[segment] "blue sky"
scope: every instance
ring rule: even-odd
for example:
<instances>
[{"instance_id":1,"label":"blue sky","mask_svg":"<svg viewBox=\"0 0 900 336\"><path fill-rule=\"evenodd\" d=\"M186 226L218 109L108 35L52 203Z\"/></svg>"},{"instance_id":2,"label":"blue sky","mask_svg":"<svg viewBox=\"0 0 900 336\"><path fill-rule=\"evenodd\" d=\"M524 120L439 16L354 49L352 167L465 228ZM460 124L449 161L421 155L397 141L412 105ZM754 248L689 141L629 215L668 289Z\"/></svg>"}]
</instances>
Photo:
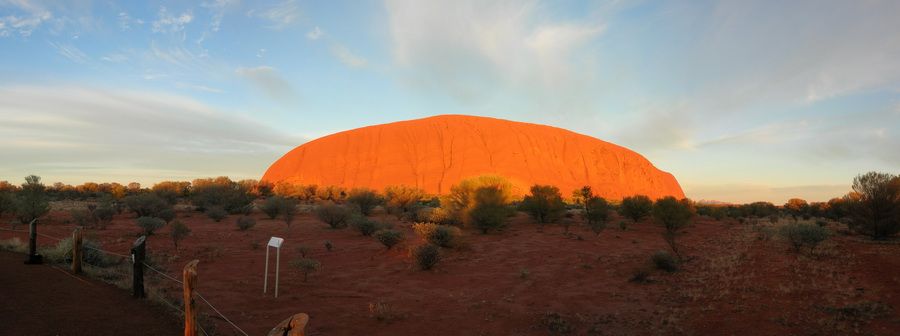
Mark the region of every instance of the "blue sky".
<instances>
[{"instance_id":1,"label":"blue sky","mask_svg":"<svg viewBox=\"0 0 900 336\"><path fill-rule=\"evenodd\" d=\"M38 174L48 182L110 181L152 183L161 180L226 175L236 178L259 178L270 163L295 146L320 136L355 127L442 114L473 114L558 126L629 147L676 176L690 198L740 202L764 200L780 203L793 196L820 201L846 192L854 175L871 170L900 173L900 9L898 1L346 1L58 1L0 0L0 180L20 182L26 174Z\"/></svg>"}]
</instances>

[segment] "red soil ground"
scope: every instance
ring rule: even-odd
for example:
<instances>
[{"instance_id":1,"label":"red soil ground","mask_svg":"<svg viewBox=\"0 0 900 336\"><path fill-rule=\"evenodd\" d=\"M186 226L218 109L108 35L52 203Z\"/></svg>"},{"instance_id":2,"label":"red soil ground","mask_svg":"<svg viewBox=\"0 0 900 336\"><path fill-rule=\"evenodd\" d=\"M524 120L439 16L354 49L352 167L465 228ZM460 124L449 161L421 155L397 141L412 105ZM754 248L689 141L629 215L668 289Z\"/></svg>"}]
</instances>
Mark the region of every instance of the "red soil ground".
<instances>
[{"instance_id":1,"label":"red soil ground","mask_svg":"<svg viewBox=\"0 0 900 336\"><path fill-rule=\"evenodd\" d=\"M0 310L0 335L89 335L93 336L108 335L177 335L180 331L177 320L157 307L152 306L147 302L131 298L127 292L113 286L80 276L70 275L68 270L46 265L24 265L25 255L0 251Z\"/></svg>"},{"instance_id":2,"label":"red soil ground","mask_svg":"<svg viewBox=\"0 0 900 336\"><path fill-rule=\"evenodd\" d=\"M483 235L466 231L467 248L442 251L445 257L432 272L415 270L406 248L421 242L407 224L382 214L377 216L395 224L409 238L405 244L386 251L377 241L349 229L332 230L309 214L300 215L289 229L280 219L270 220L257 213L258 226L244 232L236 230L234 215L218 224L197 212L182 212L178 217L192 229L192 235L181 243L182 249L176 254L166 228L149 238L148 249L177 278L184 263L199 258L199 291L233 321L251 335L261 335L292 314L303 312L310 314L309 335L550 335L545 316L556 312L575 335L820 335L851 334L896 335L900 327L900 244L896 241L878 244L860 236L836 235L812 254L797 254L776 237L760 240L762 234L736 222L697 218L681 239L684 252L690 259L677 274L651 270L649 283L629 283L635 269L647 267L652 253L667 248L660 234L661 229L649 221L640 222L625 231L618 230L618 217L598 238L583 226L573 226L571 231L583 239L564 235L561 226L548 226L542 232L522 213L502 232ZM265 244L271 235L285 237L279 298L262 294ZM89 230L89 237L100 241L106 249L125 254L138 233L131 214L119 216L107 230ZM320 261L325 268L304 283L300 272L289 265L300 245L310 246L310 256ZM57 211L40 230L54 236L68 236L74 226L64 223L66 215ZM387 303L398 317L389 321L378 321L369 310L371 303ZM220 320L210 319L220 334L230 335L233 330ZM336 248L329 253L322 244L328 239ZM176 301L181 291L174 285L170 293ZM26 301L16 301L15 306L35 305ZM0 231L0 240L11 235Z\"/></svg>"}]
</instances>

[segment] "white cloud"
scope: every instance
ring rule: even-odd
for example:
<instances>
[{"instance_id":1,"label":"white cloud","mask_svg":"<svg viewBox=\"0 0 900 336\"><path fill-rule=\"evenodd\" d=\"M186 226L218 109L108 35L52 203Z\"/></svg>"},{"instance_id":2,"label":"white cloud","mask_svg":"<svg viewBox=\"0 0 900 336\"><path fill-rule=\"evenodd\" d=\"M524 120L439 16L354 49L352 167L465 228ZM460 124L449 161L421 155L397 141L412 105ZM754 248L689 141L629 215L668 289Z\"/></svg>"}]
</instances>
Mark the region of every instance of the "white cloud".
<instances>
[{"instance_id":1,"label":"white cloud","mask_svg":"<svg viewBox=\"0 0 900 336\"><path fill-rule=\"evenodd\" d=\"M113 53L102 57L101 60L108 62L115 63L121 63L129 60L128 56L124 54L120 53Z\"/></svg>"},{"instance_id":2,"label":"white cloud","mask_svg":"<svg viewBox=\"0 0 900 336\"><path fill-rule=\"evenodd\" d=\"M239 0L214 0L211 2L206 2L200 5L210 10L212 14L212 18L210 20L210 30L213 32L217 32L220 30L222 21L228 9L229 9L235 6L239 3Z\"/></svg>"},{"instance_id":3,"label":"white cloud","mask_svg":"<svg viewBox=\"0 0 900 336\"><path fill-rule=\"evenodd\" d=\"M488 2L469 0L446 2L434 2L399 0L388 0L386 4L393 57L412 87L423 87L452 96L464 103L480 104L496 96L506 94L526 98L530 105L544 113L555 112L587 104L591 96L592 73L591 67L596 55L588 48L591 42L601 36L605 25L595 21L557 19L544 15L545 11L535 2Z\"/></svg>"},{"instance_id":4,"label":"white cloud","mask_svg":"<svg viewBox=\"0 0 900 336\"><path fill-rule=\"evenodd\" d=\"M206 92L211 93L223 93L224 91L214 88L203 85L193 84L181 82L175 82L175 86L180 89L186 89Z\"/></svg>"},{"instance_id":5,"label":"white cloud","mask_svg":"<svg viewBox=\"0 0 900 336\"><path fill-rule=\"evenodd\" d=\"M259 178L268 165L287 150L301 143L304 139L283 134L255 120L214 108L185 97L161 93L63 86L57 87L17 87L0 87L0 130L5 140L0 143L0 156L5 159L0 171L0 180L17 180L29 173L41 175L48 181L67 180L78 183L87 180L128 182L133 179L148 183L164 179L189 179L197 177L225 175L241 178Z\"/></svg>"},{"instance_id":6,"label":"white cloud","mask_svg":"<svg viewBox=\"0 0 900 336\"><path fill-rule=\"evenodd\" d=\"M59 54L73 62L78 63L83 63L87 62L90 58L84 53L76 47L72 45L49 42L49 43L57 52Z\"/></svg>"},{"instance_id":7,"label":"white cloud","mask_svg":"<svg viewBox=\"0 0 900 336\"><path fill-rule=\"evenodd\" d=\"M358 68L361 67L365 67L369 62L364 58L354 54L345 47L339 44L334 44L331 48L331 53L342 63L350 67Z\"/></svg>"},{"instance_id":8,"label":"white cloud","mask_svg":"<svg viewBox=\"0 0 900 336\"><path fill-rule=\"evenodd\" d=\"M250 68L242 67L238 68L234 71L237 75L248 80L265 94L270 97L281 102L289 102L295 99L293 89L289 82L282 77L275 68L268 66L259 66Z\"/></svg>"},{"instance_id":9,"label":"white cloud","mask_svg":"<svg viewBox=\"0 0 900 336\"><path fill-rule=\"evenodd\" d=\"M279 30L286 28L298 22L302 16L302 12L298 3L294 0L286 0L277 4L261 10L252 10L248 12L248 16L260 18L269 21L270 25L267 28Z\"/></svg>"},{"instance_id":10,"label":"white cloud","mask_svg":"<svg viewBox=\"0 0 900 336\"><path fill-rule=\"evenodd\" d=\"M152 28L153 32L162 33L170 33L182 31L186 25L190 23L193 19L193 16L190 10L187 11L179 15L170 14L165 7L161 7L158 13L158 19L152 22Z\"/></svg>"},{"instance_id":11,"label":"white cloud","mask_svg":"<svg viewBox=\"0 0 900 336\"><path fill-rule=\"evenodd\" d=\"M141 26L144 24L144 20L132 18L128 13L124 12L120 12L117 17L118 23L121 30L124 31L131 30L135 26Z\"/></svg>"},{"instance_id":12,"label":"white cloud","mask_svg":"<svg viewBox=\"0 0 900 336\"><path fill-rule=\"evenodd\" d=\"M18 33L22 37L27 37L31 36L32 32L46 22L50 21L53 17L52 13L37 3L32 1L18 0L12 1L0 1L0 8L7 7L15 8L20 13L7 15L0 18L0 37L7 37L14 33Z\"/></svg>"},{"instance_id":13,"label":"white cloud","mask_svg":"<svg viewBox=\"0 0 900 336\"><path fill-rule=\"evenodd\" d=\"M309 40L317 40L321 38L324 34L324 32L317 26L315 26L312 30L307 33L306 36Z\"/></svg>"}]
</instances>

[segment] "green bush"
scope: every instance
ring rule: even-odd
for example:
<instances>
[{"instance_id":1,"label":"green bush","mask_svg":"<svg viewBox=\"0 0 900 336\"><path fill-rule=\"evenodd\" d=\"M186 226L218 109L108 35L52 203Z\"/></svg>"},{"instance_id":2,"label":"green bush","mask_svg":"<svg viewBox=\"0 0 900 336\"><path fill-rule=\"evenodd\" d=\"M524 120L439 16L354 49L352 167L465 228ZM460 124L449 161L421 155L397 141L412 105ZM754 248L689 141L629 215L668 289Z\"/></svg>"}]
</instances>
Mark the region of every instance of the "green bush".
<instances>
[{"instance_id":1,"label":"green bush","mask_svg":"<svg viewBox=\"0 0 900 336\"><path fill-rule=\"evenodd\" d=\"M115 214L115 210L109 206L99 206L94 212L94 217L96 218L97 224L100 229L105 229L108 224L112 221Z\"/></svg>"},{"instance_id":2,"label":"green bush","mask_svg":"<svg viewBox=\"0 0 900 336\"><path fill-rule=\"evenodd\" d=\"M411 254L414 259L417 266L422 270L430 270L438 263L441 258L439 249L437 246L430 244L424 244L416 247L411 250Z\"/></svg>"},{"instance_id":3,"label":"green bush","mask_svg":"<svg viewBox=\"0 0 900 336\"><path fill-rule=\"evenodd\" d=\"M158 218L152 217L140 217L136 219L136 224L142 229L144 234L148 236L153 235L154 231L155 231L161 228L166 224L164 220Z\"/></svg>"},{"instance_id":4,"label":"green bush","mask_svg":"<svg viewBox=\"0 0 900 336\"><path fill-rule=\"evenodd\" d=\"M384 189L385 199L385 204L388 212L395 214L399 217L411 212L425 197L425 193L423 190L411 187L403 186L389 186Z\"/></svg>"},{"instance_id":5,"label":"green bush","mask_svg":"<svg viewBox=\"0 0 900 336\"><path fill-rule=\"evenodd\" d=\"M884 173L870 172L854 178L852 187L855 193L853 197L846 197L851 218L851 229L874 239L884 239L900 233L900 176Z\"/></svg>"},{"instance_id":6,"label":"green bush","mask_svg":"<svg viewBox=\"0 0 900 336\"><path fill-rule=\"evenodd\" d=\"M110 257L100 251L102 247L100 243L89 239L82 240L82 262L86 264L101 267L105 267L110 266L116 263L115 258ZM42 254L50 261L56 263L70 263L72 260L72 253L73 243L72 238L66 238L56 243L58 244L42 251Z\"/></svg>"},{"instance_id":7,"label":"green bush","mask_svg":"<svg viewBox=\"0 0 900 336\"><path fill-rule=\"evenodd\" d=\"M49 212L50 208L45 186L40 182L41 178L34 175L30 175L25 178L26 182L17 193L15 200L15 212L19 220L23 224L28 224L33 220L41 217L45 215Z\"/></svg>"},{"instance_id":8,"label":"green bush","mask_svg":"<svg viewBox=\"0 0 900 336\"><path fill-rule=\"evenodd\" d=\"M519 209L529 214L540 224L553 223L559 220L564 214L566 209L562 197L558 188L554 186L544 185L535 185L530 188L531 195L525 196L519 206Z\"/></svg>"},{"instance_id":9,"label":"green bush","mask_svg":"<svg viewBox=\"0 0 900 336\"><path fill-rule=\"evenodd\" d=\"M631 219L635 224L652 213L653 203L648 196L640 195L636 195L634 196L623 198L620 209L621 214L626 217Z\"/></svg>"},{"instance_id":10,"label":"green bush","mask_svg":"<svg viewBox=\"0 0 900 336\"><path fill-rule=\"evenodd\" d=\"M385 228L385 225L377 221L373 220L361 215L352 217L351 221L351 226L359 232L364 236L370 236L381 229Z\"/></svg>"},{"instance_id":11,"label":"green bush","mask_svg":"<svg viewBox=\"0 0 900 336\"><path fill-rule=\"evenodd\" d=\"M356 206L363 215L366 216L370 215L372 210L377 206L384 203L384 199L373 190L360 188L351 190L347 198L347 202Z\"/></svg>"},{"instance_id":12,"label":"green bush","mask_svg":"<svg viewBox=\"0 0 900 336\"><path fill-rule=\"evenodd\" d=\"M676 272L679 267L677 259L666 251L658 251L652 255L651 259L656 268L668 272Z\"/></svg>"},{"instance_id":13,"label":"green bush","mask_svg":"<svg viewBox=\"0 0 900 336\"><path fill-rule=\"evenodd\" d=\"M257 221L253 218L249 216L241 216L243 217L239 217L236 221L236 225L240 231L245 231L255 226Z\"/></svg>"},{"instance_id":14,"label":"green bush","mask_svg":"<svg viewBox=\"0 0 900 336\"><path fill-rule=\"evenodd\" d=\"M175 220L170 223L171 230L170 233L174 245L177 252L178 250L178 246L179 242L185 238L190 234L191 230L183 223L177 220Z\"/></svg>"},{"instance_id":15,"label":"green bush","mask_svg":"<svg viewBox=\"0 0 900 336\"><path fill-rule=\"evenodd\" d=\"M210 218L214 220L215 222L219 222L223 219L228 216L228 212L222 208L216 207L212 207L214 208L208 208L206 211L206 215Z\"/></svg>"},{"instance_id":16,"label":"green bush","mask_svg":"<svg viewBox=\"0 0 900 336\"><path fill-rule=\"evenodd\" d=\"M461 234L459 228L445 225L439 225L432 223L417 223L413 225L413 230L420 236L430 243L441 247L450 248L457 246L459 242Z\"/></svg>"},{"instance_id":17,"label":"green bush","mask_svg":"<svg viewBox=\"0 0 900 336\"><path fill-rule=\"evenodd\" d=\"M505 200L504 192L498 188L490 187L483 187L476 190L474 202L474 206L469 213L470 223L473 227L479 229L484 235L493 229L498 229L504 226L506 220L509 216L510 210L507 206Z\"/></svg>"},{"instance_id":18,"label":"green bush","mask_svg":"<svg viewBox=\"0 0 900 336\"><path fill-rule=\"evenodd\" d=\"M229 213L235 214L240 213L246 213L248 206L252 204L254 197L246 185L233 181L226 177L220 177L213 179L198 179L193 181L190 198L192 203L201 211L217 207L222 209Z\"/></svg>"},{"instance_id":19,"label":"green bush","mask_svg":"<svg viewBox=\"0 0 900 336\"><path fill-rule=\"evenodd\" d=\"M690 200L686 199L679 200L673 197L670 196L657 200L652 209L653 215L659 224L663 226L665 230L663 234L665 240L675 254L680 258L676 239L682 229L689 224L695 212L694 208Z\"/></svg>"},{"instance_id":20,"label":"green bush","mask_svg":"<svg viewBox=\"0 0 900 336\"><path fill-rule=\"evenodd\" d=\"M280 212L283 206L284 197L278 196L268 197L261 205L261 211L267 215L271 219L275 219Z\"/></svg>"},{"instance_id":21,"label":"green bush","mask_svg":"<svg viewBox=\"0 0 900 336\"><path fill-rule=\"evenodd\" d=\"M389 250L394 246L404 240L404 236L403 233L399 231L388 229L378 231L374 234L375 238L385 246Z\"/></svg>"},{"instance_id":22,"label":"green bush","mask_svg":"<svg viewBox=\"0 0 900 336\"><path fill-rule=\"evenodd\" d=\"M298 212L297 204L298 206L298 200L294 198L286 198L281 202L280 213L287 226L289 227Z\"/></svg>"},{"instance_id":23,"label":"green bush","mask_svg":"<svg viewBox=\"0 0 900 336\"><path fill-rule=\"evenodd\" d=\"M123 200L127 208L133 212L139 217L158 217L161 212L172 207L165 199L164 199L152 193L143 193L141 194L131 195L124 198Z\"/></svg>"},{"instance_id":24,"label":"green bush","mask_svg":"<svg viewBox=\"0 0 900 336\"><path fill-rule=\"evenodd\" d=\"M304 276L303 281L307 282L309 274L319 271L321 268L321 263L314 259L302 257L292 261L291 265L298 269L302 272Z\"/></svg>"},{"instance_id":25,"label":"green bush","mask_svg":"<svg viewBox=\"0 0 900 336\"><path fill-rule=\"evenodd\" d=\"M810 253L812 253L816 246L828 238L829 234L826 228L814 224L796 223L793 223L782 226L779 231L779 234L790 243L794 250L799 252L802 247L809 247Z\"/></svg>"},{"instance_id":26,"label":"green bush","mask_svg":"<svg viewBox=\"0 0 900 336\"><path fill-rule=\"evenodd\" d=\"M599 235L606 226L606 221L608 220L610 209L609 203L604 198L591 196L584 201L584 216L589 226L593 232Z\"/></svg>"},{"instance_id":27,"label":"green bush","mask_svg":"<svg viewBox=\"0 0 900 336\"><path fill-rule=\"evenodd\" d=\"M329 225L331 228L336 229L347 227L348 222L351 218L352 212L347 208L343 206L331 203L327 203L317 207L315 211L316 216L322 221Z\"/></svg>"},{"instance_id":28,"label":"green bush","mask_svg":"<svg viewBox=\"0 0 900 336\"><path fill-rule=\"evenodd\" d=\"M169 207L158 212L156 217L162 219L167 223L169 223L176 218L176 213L172 207Z\"/></svg>"}]
</instances>

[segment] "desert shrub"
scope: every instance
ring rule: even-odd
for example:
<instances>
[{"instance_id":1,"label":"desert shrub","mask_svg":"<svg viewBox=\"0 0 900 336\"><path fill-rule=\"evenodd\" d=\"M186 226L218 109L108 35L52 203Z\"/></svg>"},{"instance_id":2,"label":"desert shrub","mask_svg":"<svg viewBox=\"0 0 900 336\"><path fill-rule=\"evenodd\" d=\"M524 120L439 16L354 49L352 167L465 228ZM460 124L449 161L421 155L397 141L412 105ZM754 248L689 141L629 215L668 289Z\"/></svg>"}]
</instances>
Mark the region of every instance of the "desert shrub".
<instances>
[{"instance_id":1,"label":"desert shrub","mask_svg":"<svg viewBox=\"0 0 900 336\"><path fill-rule=\"evenodd\" d=\"M325 246L326 250L330 252L331 251L334 249L334 245L333 244L330 240L326 240L324 243L324 248Z\"/></svg>"},{"instance_id":2,"label":"desert shrub","mask_svg":"<svg viewBox=\"0 0 900 336\"><path fill-rule=\"evenodd\" d=\"M96 209L93 214L96 219L97 224L99 228L104 229L113 219L115 212L113 208L108 205L104 206L101 206Z\"/></svg>"},{"instance_id":3,"label":"desert shrub","mask_svg":"<svg viewBox=\"0 0 900 336\"><path fill-rule=\"evenodd\" d=\"M853 187L854 193L846 197L851 218L852 229L873 239L885 239L900 232L900 177L884 173L870 172L854 178Z\"/></svg>"},{"instance_id":4,"label":"desert shrub","mask_svg":"<svg viewBox=\"0 0 900 336\"><path fill-rule=\"evenodd\" d=\"M271 219L275 219L282 209L285 198L280 196L273 196L268 198L261 204L261 211L267 215Z\"/></svg>"},{"instance_id":5,"label":"desert shrub","mask_svg":"<svg viewBox=\"0 0 900 336\"><path fill-rule=\"evenodd\" d=\"M220 222L223 219L228 216L228 212L222 208L216 207L212 207L214 208L208 208L205 213L208 217L212 219L216 222Z\"/></svg>"},{"instance_id":6,"label":"desert shrub","mask_svg":"<svg viewBox=\"0 0 900 336\"><path fill-rule=\"evenodd\" d=\"M331 203L327 203L317 207L315 211L316 216L322 221L329 225L332 229L337 229L346 227L351 217L352 213L349 209L343 206Z\"/></svg>"},{"instance_id":7,"label":"desert shrub","mask_svg":"<svg viewBox=\"0 0 900 336\"><path fill-rule=\"evenodd\" d=\"M609 203L604 198L600 197L589 196L584 202L584 216L589 226L593 232L599 235L606 226L606 222L609 216Z\"/></svg>"},{"instance_id":8,"label":"desert shrub","mask_svg":"<svg viewBox=\"0 0 900 336\"><path fill-rule=\"evenodd\" d=\"M694 213L694 209L689 199L679 200L673 197L669 196L658 200L653 206L653 215L657 222L663 226L665 230L663 234L665 240L675 254L680 258L676 241L681 229L690 223L690 220Z\"/></svg>"},{"instance_id":9,"label":"desert shrub","mask_svg":"<svg viewBox=\"0 0 900 336\"><path fill-rule=\"evenodd\" d=\"M307 282L309 274L319 271L321 268L321 263L314 259L302 257L292 261L291 265L301 271L304 276L303 281Z\"/></svg>"},{"instance_id":10,"label":"desert shrub","mask_svg":"<svg viewBox=\"0 0 900 336\"><path fill-rule=\"evenodd\" d=\"M417 223L413 225L413 230L420 236L430 243L442 247L450 248L456 246L460 238L461 234L459 229L455 227L443 225L439 225L432 223Z\"/></svg>"},{"instance_id":11,"label":"desert shrub","mask_svg":"<svg viewBox=\"0 0 900 336\"><path fill-rule=\"evenodd\" d=\"M626 217L631 219L635 223L648 216L651 212L653 208L653 203L648 196L641 195L637 195L623 198L620 209L621 214Z\"/></svg>"},{"instance_id":12,"label":"desert shrub","mask_svg":"<svg viewBox=\"0 0 900 336\"><path fill-rule=\"evenodd\" d=\"M462 223L446 208L431 208L426 212L428 213L423 215L419 221L424 222L431 222L440 224L445 225L458 225Z\"/></svg>"},{"instance_id":13,"label":"desert shrub","mask_svg":"<svg viewBox=\"0 0 900 336\"><path fill-rule=\"evenodd\" d=\"M651 260L657 269L663 270L667 272L676 272L679 267L677 259L666 251L658 251L652 255Z\"/></svg>"},{"instance_id":14,"label":"desert shrub","mask_svg":"<svg viewBox=\"0 0 900 336\"><path fill-rule=\"evenodd\" d=\"M40 181L40 176L30 175L25 178L26 181L16 195L15 202L15 212L20 222L24 224L28 224L33 220L41 217L45 215L49 212L50 208L45 186Z\"/></svg>"},{"instance_id":15,"label":"desert shrub","mask_svg":"<svg viewBox=\"0 0 900 336\"><path fill-rule=\"evenodd\" d=\"M236 224L239 230L241 231L245 231L255 226L257 221L253 218L249 216L241 216L236 220Z\"/></svg>"},{"instance_id":16,"label":"desert shrub","mask_svg":"<svg viewBox=\"0 0 900 336\"><path fill-rule=\"evenodd\" d=\"M389 250L394 246L403 241L404 237L403 233L396 230L387 229L378 231L374 234L375 238L385 246Z\"/></svg>"},{"instance_id":17,"label":"desert shrub","mask_svg":"<svg viewBox=\"0 0 900 336\"><path fill-rule=\"evenodd\" d=\"M169 224L171 228L170 235L173 241L176 251L178 251L178 243L189 235L191 231L188 226L180 221L175 220Z\"/></svg>"},{"instance_id":18,"label":"desert shrub","mask_svg":"<svg viewBox=\"0 0 900 336\"><path fill-rule=\"evenodd\" d=\"M171 208L171 205L164 199L152 193L143 193L141 194L131 195L124 198L123 200L127 208L133 212L139 217L156 217L164 210Z\"/></svg>"},{"instance_id":19,"label":"desert shrub","mask_svg":"<svg viewBox=\"0 0 900 336\"><path fill-rule=\"evenodd\" d=\"M782 206L786 213L791 216L796 223L798 221L798 217L807 217L810 210L809 205L805 200L797 198L791 198L787 203Z\"/></svg>"},{"instance_id":20,"label":"desert shrub","mask_svg":"<svg viewBox=\"0 0 900 336\"><path fill-rule=\"evenodd\" d=\"M84 226L86 227L93 226L93 216L88 210L84 209L74 209L69 211L69 214L73 222L76 226Z\"/></svg>"},{"instance_id":21,"label":"desert shrub","mask_svg":"<svg viewBox=\"0 0 900 336\"><path fill-rule=\"evenodd\" d=\"M192 186L190 198L192 204L202 211L216 207L220 208L231 214L245 213L249 210L254 198L246 184L241 184L223 176L223 177L200 179L196 179L192 182Z\"/></svg>"},{"instance_id":22,"label":"desert shrub","mask_svg":"<svg viewBox=\"0 0 900 336\"><path fill-rule=\"evenodd\" d=\"M437 246L430 244L424 244L416 247L411 250L411 254L417 266L422 270L430 270L438 263L441 258L439 249Z\"/></svg>"},{"instance_id":23,"label":"desert shrub","mask_svg":"<svg viewBox=\"0 0 900 336\"><path fill-rule=\"evenodd\" d=\"M625 221L621 221L620 220L619 225L620 230L624 231L627 230L628 226L627 222Z\"/></svg>"},{"instance_id":24,"label":"desert shrub","mask_svg":"<svg viewBox=\"0 0 900 336\"><path fill-rule=\"evenodd\" d=\"M386 207L389 212L398 216L398 218L404 214L413 211L414 207L418 205L425 197L425 192L421 189L400 185L402 186L387 186L384 190Z\"/></svg>"},{"instance_id":25,"label":"desert shrub","mask_svg":"<svg viewBox=\"0 0 900 336\"><path fill-rule=\"evenodd\" d=\"M166 200L170 204L176 204L179 198L187 196L191 189L191 183L187 181L163 181L153 185L151 189L153 193Z\"/></svg>"},{"instance_id":26,"label":"desert shrub","mask_svg":"<svg viewBox=\"0 0 900 336\"><path fill-rule=\"evenodd\" d=\"M15 237L5 240L0 240L0 251L7 251L19 253L26 253L29 247L27 242L22 241L19 237Z\"/></svg>"},{"instance_id":27,"label":"desert shrub","mask_svg":"<svg viewBox=\"0 0 900 336\"><path fill-rule=\"evenodd\" d=\"M385 228L384 224L361 215L351 217L353 218L350 221L350 225L364 236L370 236L379 230Z\"/></svg>"},{"instance_id":28,"label":"desert shrub","mask_svg":"<svg viewBox=\"0 0 900 336\"><path fill-rule=\"evenodd\" d=\"M476 190L474 197L474 204L469 214L470 222L471 226L486 234L489 230L501 228L504 224L510 213L510 209L506 206L505 197L502 190L492 187L483 187Z\"/></svg>"},{"instance_id":29,"label":"desert shrub","mask_svg":"<svg viewBox=\"0 0 900 336\"><path fill-rule=\"evenodd\" d=\"M115 264L116 260L101 252L102 246L99 242L85 238L82 242L82 262L86 264L101 267L106 267ZM71 236L60 241L56 245L42 251L45 258L50 261L56 263L70 263L73 257L72 253L73 243Z\"/></svg>"},{"instance_id":30,"label":"desert shrub","mask_svg":"<svg viewBox=\"0 0 900 336\"><path fill-rule=\"evenodd\" d=\"M169 223L176 218L176 213L174 209L175 208L169 207L158 212L156 217L162 219L167 223Z\"/></svg>"},{"instance_id":31,"label":"desert shrub","mask_svg":"<svg viewBox=\"0 0 900 336\"><path fill-rule=\"evenodd\" d=\"M637 268L633 271L632 275L629 279L629 282L640 283L650 283L650 272L646 268L642 267L641 268Z\"/></svg>"},{"instance_id":32,"label":"desert shrub","mask_svg":"<svg viewBox=\"0 0 900 336\"><path fill-rule=\"evenodd\" d=\"M401 317L391 304L382 302L375 303L369 303L369 311L372 317L379 321L388 322L392 321Z\"/></svg>"},{"instance_id":33,"label":"desert shrub","mask_svg":"<svg viewBox=\"0 0 900 336\"><path fill-rule=\"evenodd\" d=\"M163 227L166 223L161 219L153 217L140 217L135 220L137 225L142 229L144 234L148 236L153 235L154 231L155 231Z\"/></svg>"},{"instance_id":34,"label":"desert shrub","mask_svg":"<svg viewBox=\"0 0 900 336\"><path fill-rule=\"evenodd\" d=\"M282 218L289 228L298 212L298 207L297 209L298 201L293 198L286 198L281 202L280 213Z\"/></svg>"},{"instance_id":35,"label":"desert shrub","mask_svg":"<svg viewBox=\"0 0 900 336\"><path fill-rule=\"evenodd\" d=\"M492 212L511 203L515 198L515 190L513 185L507 180L501 177L487 175L464 180L451 187L450 193L440 200L441 209L455 221L467 226L479 228L475 218L471 213L479 208L478 193L482 194L481 199L492 202L481 207L479 219L496 219L501 217L505 218L510 212L506 210L502 211L502 215L498 212ZM482 224L497 224L493 221L487 222L482 221ZM479 191L492 189L494 191Z\"/></svg>"},{"instance_id":36,"label":"desert shrub","mask_svg":"<svg viewBox=\"0 0 900 336\"><path fill-rule=\"evenodd\" d=\"M804 246L809 247L811 253L817 245L828 238L828 232L826 228L811 224L799 223L791 223L780 228L779 233L783 238L789 242L795 251L799 251Z\"/></svg>"},{"instance_id":37,"label":"desert shrub","mask_svg":"<svg viewBox=\"0 0 900 336\"><path fill-rule=\"evenodd\" d=\"M368 216L375 207L383 203L385 200L374 191L369 189L358 188L350 191L350 192L347 198L347 202L356 206L363 215Z\"/></svg>"},{"instance_id":38,"label":"desert shrub","mask_svg":"<svg viewBox=\"0 0 900 336\"><path fill-rule=\"evenodd\" d=\"M299 244L301 245L296 246L295 251L299 254L301 258L306 258L309 253L310 253L311 249L309 246L303 244Z\"/></svg>"},{"instance_id":39,"label":"desert shrub","mask_svg":"<svg viewBox=\"0 0 900 336\"><path fill-rule=\"evenodd\" d=\"M568 334L574 331L574 327L559 314L554 312L548 312L542 317L540 322L546 329L552 333Z\"/></svg>"},{"instance_id":40,"label":"desert shrub","mask_svg":"<svg viewBox=\"0 0 900 336\"><path fill-rule=\"evenodd\" d=\"M531 195L525 196L519 206L519 209L531 215L537 222L542 224L555 222L560 219L565 212L565 204L558 188L554 186L544 185L535 185L530 188Z\"/></svg>"},{"instance_id":41,"label":"desert shrub","mask_svg":"<svg viewBox=\"0 0 900 336\"><path fill-rule=\"evenodd\" d=\"M15 199L11 192L4 191L0 191L0 218L5 213L11 213L15 211Z\"/></svg>"}]
</instances>

